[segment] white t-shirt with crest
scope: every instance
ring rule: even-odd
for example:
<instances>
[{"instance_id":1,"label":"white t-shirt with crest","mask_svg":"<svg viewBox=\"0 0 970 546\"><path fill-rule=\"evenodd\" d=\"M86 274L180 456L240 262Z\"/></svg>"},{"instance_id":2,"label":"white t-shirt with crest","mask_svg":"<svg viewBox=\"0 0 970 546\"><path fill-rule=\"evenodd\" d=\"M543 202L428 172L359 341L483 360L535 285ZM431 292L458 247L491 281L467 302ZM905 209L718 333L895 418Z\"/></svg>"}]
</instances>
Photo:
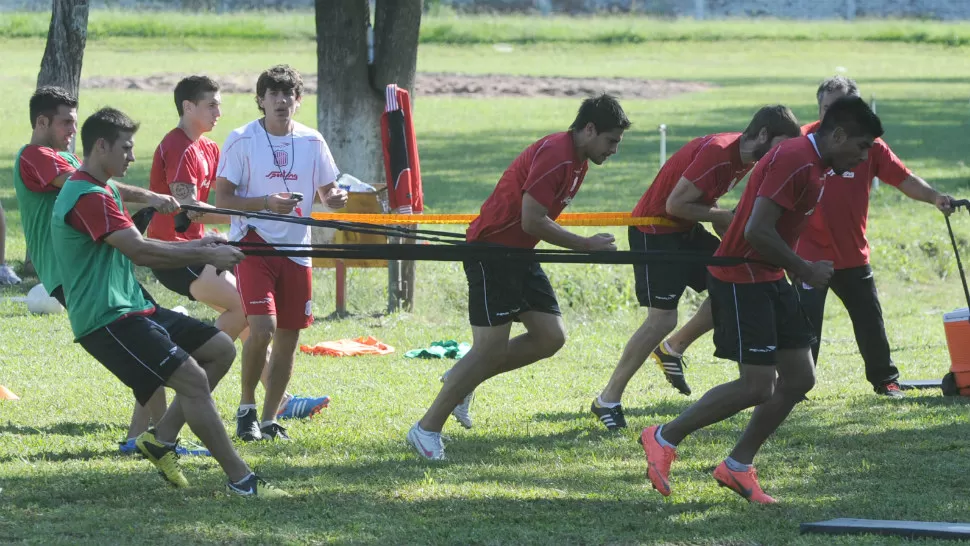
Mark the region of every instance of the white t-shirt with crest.
<instances>
[{"instance_id":1,"label":"white t-shirt with crest","mask_svg":"<svg viewBox=\"0 0 970 546\"><path fill-rule=\"evenodd\" d=\"M303 200L290 215L308 217L318 189L336 181L339 173L326 142L319 132L294 121L292 134L283 137L267 134L260 121L256 120L232 132L227 138L221 152L217 176L225 178L236 186L236 195L250 198L285 192L298 192L303 194ZM310 226L269 220L232 216L229 240L237 241L243 238L250 228L254 228L259 236L271 244L311 244ZM310 267L311 258L291 257L294 262Z\"/></svg>"}]
</instances>

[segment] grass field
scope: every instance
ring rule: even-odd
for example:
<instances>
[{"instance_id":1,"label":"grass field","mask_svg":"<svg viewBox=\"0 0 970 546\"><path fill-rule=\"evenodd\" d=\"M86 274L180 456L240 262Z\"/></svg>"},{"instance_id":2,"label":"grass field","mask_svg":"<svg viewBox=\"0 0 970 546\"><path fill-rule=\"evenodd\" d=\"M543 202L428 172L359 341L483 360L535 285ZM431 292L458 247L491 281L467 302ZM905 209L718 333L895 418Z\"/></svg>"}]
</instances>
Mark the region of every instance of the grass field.
<instances>
[{"instance_id":1,"label":"grass field","mask_svg":"<svg viewBox=\"0 0 970 546\"><path fill-rule=\"evenodd\" d=\"M405 360L402 353L441 338L471 341L460 264L420 263L415 313L383 315L384 270L349 271L350 320L320 320L302 336L308 342L371 334L397 348L394 356L342 359L298 356L294 391L332 395L332 407L311 421L291 425L292 445L243 445L241 453L256 469L295 496L277 504L225 498L222 474L212 459L182 459L192 487L181 492L166 488L145 461L116 456L115 443L125 432L132 396L72 341L65 316L34 316L4 297L22 295L35 280L0 291L0 381L23 399L0 404L0 542L49 544L160 543L466 543L825 544L904 544L901 540L872 537L835 538L798 535L798 523L836 517L960 521L970 509L966 463L970 442L966 404L927 390L893 403L871 395L845 311L830 297L817 388L765 448L757 461L764 487L784 501L774 508L753 507L715 485L709 474L734 443L747 413L700 432L684 443L674 469L674 495L666 501L645 484L643 454L634 440L640 427L670 419L707 389L736 375L733 365L713 358L710 337L703 338L688 355L692 398L681 397L650 367L633 380L624 401L632 428L621 434L606 434L587 413L590 400L604 384L626 340L644 317L635 304L629 266L551 265L547 269L562 301L570 339L557 357L483 385L472 409L477 426L468 432L449 422L448 462L432 464L417 459L403 441L407 430L430 403L450 362ZM692 79L715 83L714 89L661 101L624 101L634 126L607 165L591 169L573 210L629 211L657 171L658 123L669 125L669 153L697 134L740 129L762 103L788 103L803 122L814 119L814 86L841 66L860 83L865 97L875 92L890 144L909 166L936 186L963 197L970 193L966 132L970 97L970 48L929 43L803 40L772 23L702 23L725 39L713 45L705 39L611 44L582 40L516 45L511 55L486 44L455 46L424 41L417 70ZM941 314L964 305L945 226L938 214L885 186L873 196L869 236L891 344L905 378L940 378L949 367ZM414 108L430 212L474 212L513 157L536 138L569 125L577 99L473 99L418 97ZM235 36L183 40L170 36L128 37L89 40L83 77L170 72L255 75L269 65L285 61L306 72L317 69L312 41L246 42ZM12 156L29 137L26 108L45 42L26 15L19 34L0 24L4 69L0 107L0 198L8 217L8 260L18 264L25 251L11 180ZM119 106L141 121L131 182L144 184L155 144L176 121L169 92L82 91L81 118L103 104ZM257 115L250 96L228 95L215 140ZM929 27L969 36L966 26L894 22L833 26L843 36L864 36L870 24L902 29ZM228 425L238 399L238 363L214 395ZM333 274L316 271L314 313L323 318L333 310ZM213 312L175 296L145 274L146 286L165 306L184 305L196 316L213 319ZM590 23L603 29L650 28L654 23L611 19ZM954 218L963 251L970 257L970 218ZM575 19L537 27L550 35L567 34ZM307 124L316 117L312 96L298 117ZM105 29L114 18L94 13L91 25ZM680 309L688 316L700 299L690 295ZM453 23L471 33L480 27L458 19ZM494 23L524 29L522 18ZM667 32L690 34L679 22ZM214 26L232 27L230 17Z\"/></svg>"}]
</instances>

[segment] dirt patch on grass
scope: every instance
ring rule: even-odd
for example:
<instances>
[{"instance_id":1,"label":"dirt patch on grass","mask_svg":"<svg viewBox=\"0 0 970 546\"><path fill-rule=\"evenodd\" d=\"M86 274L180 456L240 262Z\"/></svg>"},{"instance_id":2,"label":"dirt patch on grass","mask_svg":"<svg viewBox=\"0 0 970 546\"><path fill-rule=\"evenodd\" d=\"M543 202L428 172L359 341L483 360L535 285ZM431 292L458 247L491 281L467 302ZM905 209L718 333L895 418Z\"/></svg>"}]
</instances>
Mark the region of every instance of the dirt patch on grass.
<instances>
[{"instance_id":1,"label":"dirt patch on grass","mask_svg":"<svg viewBox=\"0 0 970 546\"><path fill-rule=\"evenodd\" d=\"M663 99L683 93L702 91L714 87L709 83L672 80L649 80L630 78L589 78L498 75L476 75L445 73L417 73L415 88L416 96L448 96L478 98L509 97L584 97L606 92L625 99ZM170 73L138 77L96 77L83 79L81 88L132 90L159 92L171 92L177 83L185 74ZM224 93L254 93L255 75L236 75L211 76L220 83ZM315 94L317 87L316 74L304 75L306 94Z\"/></svg>"}]
</instances>

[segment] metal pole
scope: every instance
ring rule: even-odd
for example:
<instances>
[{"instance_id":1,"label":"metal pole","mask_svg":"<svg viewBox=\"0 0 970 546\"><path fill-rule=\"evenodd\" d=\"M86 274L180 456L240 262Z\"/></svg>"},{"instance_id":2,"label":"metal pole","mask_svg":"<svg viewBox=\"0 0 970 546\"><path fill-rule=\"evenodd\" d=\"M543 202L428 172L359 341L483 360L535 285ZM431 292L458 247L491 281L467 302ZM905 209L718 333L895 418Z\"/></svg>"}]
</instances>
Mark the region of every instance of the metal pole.
<instances>
[{"instance_id":1,"label":"metal pole","mask_svg":"<svg viewBox=\"0 0 970 546\"><path fill-rule=\"evenodd\" d=\"M658 128L660 135L660 141L659 164L662 168L666 161L666 138L667 126L664 124L660 124Z\"/></svg>"}]
</instances>

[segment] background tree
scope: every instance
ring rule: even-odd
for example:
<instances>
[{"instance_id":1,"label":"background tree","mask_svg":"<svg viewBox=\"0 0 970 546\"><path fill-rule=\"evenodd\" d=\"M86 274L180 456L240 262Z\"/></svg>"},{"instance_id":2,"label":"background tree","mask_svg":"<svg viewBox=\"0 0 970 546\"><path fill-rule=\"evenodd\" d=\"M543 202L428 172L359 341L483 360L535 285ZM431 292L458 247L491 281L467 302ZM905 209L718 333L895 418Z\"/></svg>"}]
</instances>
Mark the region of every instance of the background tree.
<instances>
[{"instance_id":1,"label":"background tree","mask_svg":"<svg viewBox=\"0 0 970 546\"><path fill-rule=\"evenodd\" d=\"M376 0L373 26L371 22L371 2L367 0L315 0L318 64L318 129L326 139L339 169L369 183L381 182L385 180L380 129L380 118L385 106L384 93L387 85L395 84L413 93L419 32L422 10L422 0ZM413 300L414 262L403 262L398 270L398 264L389 264L389 310L396 308L398 299L403 299L409 311Z\"/></svg>"}]
</instances>

